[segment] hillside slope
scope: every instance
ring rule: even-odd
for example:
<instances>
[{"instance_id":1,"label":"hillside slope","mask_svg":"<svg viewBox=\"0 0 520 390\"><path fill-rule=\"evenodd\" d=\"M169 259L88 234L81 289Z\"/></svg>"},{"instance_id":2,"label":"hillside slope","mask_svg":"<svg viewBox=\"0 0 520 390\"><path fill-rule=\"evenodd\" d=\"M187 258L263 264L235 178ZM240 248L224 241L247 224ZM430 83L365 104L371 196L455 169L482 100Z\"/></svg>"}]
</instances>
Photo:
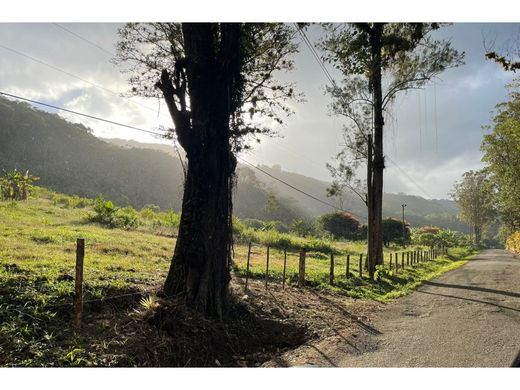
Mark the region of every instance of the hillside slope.
<instances>
[{"instance_id":1,"label":"hillside slope","mask_svg":"<svg viewBox=\"0 0 520 390\"><path fill-rule=\"evenodd\" d=\"M0 97L0 170L18 169L30 171L41 178L39 184L61 192L93 198L99 193L121 205L130 205L139 208L147 204L155 204L164 209L171 208L179 211L182 197L183 174L180 162L167 144L144 144L134 141L115 139L102 140L94 136L91 130L82 125L68 122L57 115L38 110L25 103L18 103ZM289 223L295 218L315 218L325 213L332 212L331 208L301 194L275 180L246 166L239 165L234 207L235 214L241 218L274 219ZM466 227L456 219L457 208L453 202L445 200L428 200L420 197L401 194L385 194L383 209L385 216L400 217L402 202L407 204L407 220L416 226L435 225L462 230ZM284 171L279 167L261 166L264 170L321 199L326 199L326 189L329 183L302 175ZM355 195L351 194L345 198L344 207L361 216L366 214L365 206Z\"/></svg>"}]
</instances>

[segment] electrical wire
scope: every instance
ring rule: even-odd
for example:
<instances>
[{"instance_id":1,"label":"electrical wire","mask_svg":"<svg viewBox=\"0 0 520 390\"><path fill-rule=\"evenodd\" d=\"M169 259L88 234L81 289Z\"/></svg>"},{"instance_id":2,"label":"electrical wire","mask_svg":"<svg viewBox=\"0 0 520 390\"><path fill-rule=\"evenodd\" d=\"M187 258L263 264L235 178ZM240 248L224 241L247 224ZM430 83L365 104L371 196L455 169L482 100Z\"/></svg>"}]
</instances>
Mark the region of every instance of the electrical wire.
<instances>
[{"instance_id":1,"label":"electrical wire","mask_svg":"<svg viewBox=\"0 0 520 390\"><path fill-rule=\"evenodd\" d=\"M273 179L282 183L288 187L310 198L314 199L314 200L330 207L338 211L347 211L340 208L332 204L314 196L300 189L281 179L262 169L241 157L237 155L237 158L246 164L263 173ZM358 218L364 219L367 217L363 217L348 210L349 213Z\"/></svg>"},{"instance_id":2,"label":"electrical wire","mask_svg":"<svg viewBox=\"0 0 520 390\"><path fill-rule=\"evenodd\" d=\"M57 106L39 101L0 91L0 95L2 95L24 101L63 111L104 122L147 133L162 136L166 135L165 134L140 128L114 121L109 120L102 118ZM316 197L294 186L258 167L239 156L237 158L255 169L280 182L290 188L316 201L340 211L346 211L334 205ZM351 212L350 213L355 216L363 219L365 218Z\"/></svg>"},{"instance_id":3,"label":"electrical wire","mask_svg":"<svg viewBox=\"0 0 520 390\"><path fill-rule=\"evenodd\" d=\"M111 56L111 57L115 57L114 53L107 50L101 46L90 40L84 37L79 34L74 32L62 25L58 23L51 23L55 26L83 41L93 46L107 54Z\"/></svg>"},{"instance_id":4,"label":"electrical wire","mask_svg":"<svg viewBox=\"0 0 520 390\"><path fill-rule=\"evenodd\" d=\"M44 61L34 57L2 44L0 44L0 48L11 52L15 54L50 68L56 71L81 81L94 87L114 95L120 98L124 98L121 94L117 92L98 84L85 79L72 73L55 66ZM136 101L127 99L127 101L146 109L157 113L156 109ZM166 114L162 114L164 115L169 118Z\"/></svg>"},{"instance_id":5,"label":"electrical wire","mask_svg":"<svg viewBox=\"0 0 520 390\"><path fill-rule=\"evenodd\" d=\"M6 96L20 100L36 104L47 107L66 112L81 116L100 121L115 125L147 133L161 136L165 136L165 134L140 128L133 126L110 120L68 109L47 103L42 102L35 100L4 92L0 90L0 94Z\"/></svg>"}]
</instances>

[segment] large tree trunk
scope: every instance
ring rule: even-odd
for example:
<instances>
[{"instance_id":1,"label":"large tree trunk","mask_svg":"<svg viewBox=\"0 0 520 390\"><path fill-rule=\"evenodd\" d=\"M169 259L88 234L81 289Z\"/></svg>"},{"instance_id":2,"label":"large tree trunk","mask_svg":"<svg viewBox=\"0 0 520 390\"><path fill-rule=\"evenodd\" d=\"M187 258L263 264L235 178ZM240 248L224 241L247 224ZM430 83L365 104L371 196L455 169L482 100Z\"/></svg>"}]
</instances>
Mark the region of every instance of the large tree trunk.
<instances>
[{"instance_id":1,"label":"large tree trunk","mask_svg":"<svg viewBox=\"0 0 520 390\"><path fill-rule=\"evenodd\" d=\"M160 85L175 123L179 141L185 150L188 162L179 232L170 269L163 290L168 296L183 295L187 304L208 315L221 316L227 302L230 277L230 255L232 235L231 216L232 203L231 198L232 184L236 160L231 150L229 121L232 108L230 92L233 88L237 69L230 69L239 52L239 25L222 25L219 37L216 33L215 25L206 24L183 24L186 69L190 108L188 120L183 120L174 104L173 95L167 99L168 85L177 84L176 92L182 87L180 82L168 80L168 73L164 71Z\"/></svg>"},{"instance_id":2,"label":"large tree trunk","mask_svg":"<svg viewBox=\"0 0 520 390\"><path fill-rule=\"evenodd\" d=\"M370 192L369 197L371 200L371 214L368 222L372 240L368 242L369 264L369 277L373 278L376 265L383 263L382 205L383 193L383 174L384 166L383 143L383 129L384 123L382 101L382 73L381 50L381 40L384 24L380 23L375 23L371 30L370 42L371 44L372 64L370 78L370 83L373 93L374 115L374 137L373 141L374 149L374 154L372 166L372 182L369 188Z\"/></svg>"}]
</instances>

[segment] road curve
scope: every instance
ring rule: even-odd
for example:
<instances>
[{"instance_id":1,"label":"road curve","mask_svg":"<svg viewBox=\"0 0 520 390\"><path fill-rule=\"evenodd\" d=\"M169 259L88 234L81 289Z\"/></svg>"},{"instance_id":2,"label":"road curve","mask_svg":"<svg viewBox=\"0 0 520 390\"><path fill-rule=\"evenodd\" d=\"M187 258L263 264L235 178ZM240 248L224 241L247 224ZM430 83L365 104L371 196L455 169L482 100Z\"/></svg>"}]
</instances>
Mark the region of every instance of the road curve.
<instances>
[{"instance_id":1,"label":"road curve","mask_svg":"<svg viewBox=\"0 0 520 390\"><path fill-rule=\"evenodd\" d=\"M505 367L520 363L520 260L504 250L485 250L465 265L423 285L411 294L396 301L373 317L374 328L379 332L373 332L370 351L356 354L342 352L340 345L327 351L328 362L337 367Z\"/></svg>"}]
</instances>

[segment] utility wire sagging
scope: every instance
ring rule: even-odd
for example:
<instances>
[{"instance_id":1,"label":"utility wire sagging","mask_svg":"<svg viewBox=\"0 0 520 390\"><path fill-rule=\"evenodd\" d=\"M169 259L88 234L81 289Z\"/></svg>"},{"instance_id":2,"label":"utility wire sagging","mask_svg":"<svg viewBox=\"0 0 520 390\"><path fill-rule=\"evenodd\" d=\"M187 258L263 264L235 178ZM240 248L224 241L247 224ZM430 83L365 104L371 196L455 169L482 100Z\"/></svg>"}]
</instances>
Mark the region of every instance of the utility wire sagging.
<instances>
[{"instance_id":1,"label":"utility wire sagging","mask_svg":"<svg viewBox=\"0 0 520 390\"><path fill-rule=\"evenodd\" d=\"M81 116L100 121L123 127L164 137L164 133L148 130L118 122L113 121L76 111L39 101L0 91L0 95L3 95L12 98L32 103ZM292 185L281 179L258 167L246 160L238 156L237 158L253 168L267 175L273 179L278 181L288 187L314 200L330 207L338 211L346 211L330 203L316 197L304 191L297 187ZM364 217L351 212L349 213L359 218L364 219Z\"/></svg>"},{"instance_id":2,"label":"utility wire sagging","mask_svg":"<svg viewBox=\"0 0 520 390\"><path fill-rule=\"evenodd\" d=\"M0 94L9 97L39 105L70 113L81 116L111 124L151 134L158 135L163 137L167 134L148 130L110 120L91 115L68 109L50 104L27 98L22 97L17 95L11 94L1 91L0 90Z\"/></svg>"}]
</instances>

